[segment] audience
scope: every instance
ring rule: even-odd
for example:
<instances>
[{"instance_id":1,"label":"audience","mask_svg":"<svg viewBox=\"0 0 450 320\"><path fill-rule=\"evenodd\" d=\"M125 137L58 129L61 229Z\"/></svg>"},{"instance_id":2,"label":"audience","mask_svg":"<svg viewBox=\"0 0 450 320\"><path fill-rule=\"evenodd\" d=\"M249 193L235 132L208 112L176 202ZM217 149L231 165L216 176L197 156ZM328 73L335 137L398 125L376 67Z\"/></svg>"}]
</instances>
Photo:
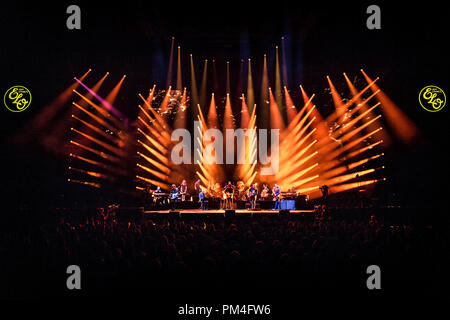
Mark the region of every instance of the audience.
<instances>
[{"instance_id":1,"label":"audience","mask_svg":"<svg viewBox=\"0 0 450 320\"><path fill-rule=\"evenodd\" d=\"M448 247L448 233L442 233L431 227L381 223L374 214L367 219L347 219L342 213L338 218L326 212L325 208L319 208L315 214L305 215L281 214L266 215L262 214L225 216L208 214L198 215L151 215L135 221L126 221L104 212L77 224L72 219L59 217L57 222L27 227L20 231L6 232L1 235L2 248L0 259L7 262L8 283L9 293L32 295L40 291L64 290L67 266L74 264L80 266L86 281L85 289L100 290L154 286L228 286L234 284L257 286L325 286L338 285L355 277L363 286L367 277L366 268L372 264L379 265L385 272L384 280L401 274L402 270L443 274L448 266L448 255L441 251ZM397 284L408 283L406 274L404 279L397 279ZM430 282L422 285L433 287L434 283Z\"/></svg>"}]
</instances>

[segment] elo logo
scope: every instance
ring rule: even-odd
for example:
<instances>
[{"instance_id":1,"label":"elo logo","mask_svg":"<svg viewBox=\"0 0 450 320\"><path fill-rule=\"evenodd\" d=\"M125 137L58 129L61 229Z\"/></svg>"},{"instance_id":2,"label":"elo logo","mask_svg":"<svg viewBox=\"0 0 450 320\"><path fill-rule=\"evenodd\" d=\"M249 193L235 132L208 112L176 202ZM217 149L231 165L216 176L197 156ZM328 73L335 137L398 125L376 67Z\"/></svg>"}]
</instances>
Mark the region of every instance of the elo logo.
<instances>
[{"instance_id":1,"label":"elo logo","mask_svg":"<svg viewBox=\"0 0 450 320\"><path fill-rule=\"evenodd\" d=\"M436 86L431 85L425 87L420 91L419 96L419 102L424 109L430 112L435 112L439 111L443 109L446 103L446 96L443 90Z\"/></svg>"},{"instance_id":2,"label":"elo logo","mask_svg":"<svg viewBox=\"0 0 450 320\"><path fill-rule=\"evenodd\" d=\"M30 91L26 87L22 86L13 86L7 90L4 96L4 104L10 111L15 112L21 112L25 110L31 103L31 99L32 99Z\"/></svg>"}]
</instances>

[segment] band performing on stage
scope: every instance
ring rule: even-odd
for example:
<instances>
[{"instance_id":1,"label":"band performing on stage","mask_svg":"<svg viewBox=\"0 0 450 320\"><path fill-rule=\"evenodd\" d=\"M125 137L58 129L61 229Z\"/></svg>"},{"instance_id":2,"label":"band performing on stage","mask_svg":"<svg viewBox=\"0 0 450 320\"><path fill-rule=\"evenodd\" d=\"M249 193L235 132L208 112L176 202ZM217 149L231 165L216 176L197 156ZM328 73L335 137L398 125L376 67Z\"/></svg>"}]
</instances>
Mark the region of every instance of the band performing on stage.
<instances>
[{"instance_id":1,"label":"band performing on stage","mask_svg":"<svg viewBox=\"0 0 450 320\"><path fill-rule=\"evenodd\" d=\"M276 183L271 190L266 183L259 189L258 183L254 183L248 187L241 181L234 184L229 180L223 187L218 183L210 183L207 187L203 187L198 179L192 186L192 192L188 192L188 185L185 179L179 186L172 184L170 190L164 193L159 185L155 190L148 188L145 191L146 205L152 207L165 208L174 210L184 208L199 208L203 210L212 209L243 209L256 210L260 208L277 210L284 209L295 209L293 208L282 208L281 201L301 202L304 204L308 201L308 197L297 192L294 187L287 192L281 192L280 188Z\"/></svg>"}]
</instances>

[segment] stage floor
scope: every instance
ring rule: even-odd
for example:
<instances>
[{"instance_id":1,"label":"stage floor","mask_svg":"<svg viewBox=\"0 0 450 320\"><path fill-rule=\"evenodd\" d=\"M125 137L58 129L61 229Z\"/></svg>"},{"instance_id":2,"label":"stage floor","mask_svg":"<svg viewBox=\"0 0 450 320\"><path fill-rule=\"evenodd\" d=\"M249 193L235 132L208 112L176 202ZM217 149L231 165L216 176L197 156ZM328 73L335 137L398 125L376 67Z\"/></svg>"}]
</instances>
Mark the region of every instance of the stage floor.
<instances>
[{"instance_id":1,"label":"stage floor","mask_svg":"<svg viewBox=\"0 0 450 320\"><path fill-rule=\"evenodd\" d=\"M173 211L167 210L144 210L144 214L167 214L175 211L181 214L224 214L226 210L220 209L207 210L195 209L181 209ZM234 209L235 214L246 214L250 213L259 214L278 214L280 210L258 210L238 209ZM289 210L290 214L295 213L299 214L312 213L315 211L313 210Z\"/></svg>"}]
</instances>

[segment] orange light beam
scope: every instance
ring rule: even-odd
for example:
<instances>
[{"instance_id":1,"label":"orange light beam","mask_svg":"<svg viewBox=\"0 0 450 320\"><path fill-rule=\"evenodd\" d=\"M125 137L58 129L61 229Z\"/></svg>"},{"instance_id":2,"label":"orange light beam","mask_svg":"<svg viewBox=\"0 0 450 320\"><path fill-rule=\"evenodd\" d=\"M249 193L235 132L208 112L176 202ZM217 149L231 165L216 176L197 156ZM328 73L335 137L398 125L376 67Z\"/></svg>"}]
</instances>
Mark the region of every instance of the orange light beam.
<instances>
[{"instance_id":1,"label":"orange light beam","mask_svg":"<svg viewBox=\"0 0 450 320\"><path fill-rule=\"evenodd\" d=\"M97 150L93 148L88 147L78 142L71 140L69 142L81 148L91 152L105 159L115 163L119 163L121 162L120 158L114 156L104 152Z\"/></svg>"},{"instance_id":2,"label":"orange light beam","mask_svg":"<svg viewBox=\"0 0 450 320\"><path fill-rule=\"evenodd\" d=\"M294 138L293 143L296 147L298 150L297 145L298 147L302 145L305 139L300 143L298 143L299 141L303 136L306 131L311 125L315 120L315 118L313 118L304 126L303 126L302 130L296 134ZM307 136L309 138L311 134L314 134L315 128L309 132ZM316 140L315 140L316 142L318 141Z\"/></svg>"},{"instance_id":3,"label":"orange light beam","mask_svg":"<svg viewBox=\"0 0 450 320\"><path fill-rule=\"evenodd\" d=\"M276 54L275 61L275 100L277 105L279 109L280 114L281 114L282 108L282 101L281 82L280 65L279 61L279 57L278 46L275 47Z\"/></svg>"},{"instance_id":4,"label":"orange light beam","mask_svg":"<svg viewBox=\"0 0 450 320\"><path fill-rule=\"evenodd\" d=\"M256 166L257 162L255 161L251 166L249 170L248 170L243 178L244 181L249 181L251 177L254 173L254 170Z\"/></svg>"},{"instance_id":5,"label":"orange light beam","mask_svg":"<svg viewBox=\"0 0 450 320\"><path fill-rule=\"evenodd\" d=\"M144 120L139 116L138 115L138 120L142 122L151 133L160 141L166 146L168 145L168 141L164 138L159 133L156 129L151 126Z\"/></svg>"},{"instance_id":6,"label":"orange light beam","mask_svg":"<svg viewBox=\"0 0 450 320\"><path fill-rule=\"evenodd\" d=\"M112 136L112 135L105 132L99 128L81 119L74 115L71 117L77 120L95 132L99 134L112 142L116 144L119 144L120 139L118 139Z\"/></svg>"},{"instance_id":7,"label":"orange light beam","mask_svg":"<svg viewBox=\"0 0 450 320\"><path fill-rule=\"evenodd\" d=\"M208 185L209 183L209 182L200 172L196 171L197 176L199 177L204 185Z\"/></svg>"},{"instance_id":8,"label":"orange light beam","mask_svg":"<svg viewBox=\"0 0 450 320\"><path fill-rule=\"evenodd\" d=\"M327 152L322 152L324 151L319 150L319 153L325 153L327 159L333 159L338 155L352 148L370 136L376 133L380 130L382 130L382 127L381 127L377 129L357 139L356 139L331 153ZM355 130L362 130L362 128L359 128Z\"/></svg>"},{"instance_id":9,"label":"orange light beam","mask_svg":"<svg viewBox=\"0 0 450 320\"><path fill-rule=\"evenodd\" d=\"M74 171L86 174L93 177L98 178L99 178L111 181L115 181L116 179L110 176L98 172L85 170L76 168L69 166L68 169Z\"/></svg>"},{"instance_id":10,"label":"orange light beam","mask_svg":"<svg viewBox=\"0 0 450 320\"><path fill-rule=\"evenodd\" d=\"M288 164L292 164L292 167L289 168L289 170L281 171L280 169L279 174L278 176L277 174L277 179L280 178L280 179L285 177L287 175L285 174L290 174L294 172L300 168L313 157L319 153L316 151L307 156L303 158L301 158L304 153L315 143L313 142L308 146L301 151L302 156L297 156L295 157L296 161L292 161Z\"/></svg>"},{"instance_id":11,"label":"orange light beam","mask_svg":"<svg viewBox=\"0 0 450 320\"><path fill-rule=\"evenodd\" d=\"M207 65L208 59L207 61L205 58L203 71L201 84L200 91L200 105L204 108L205 108L207 101Z\"/></svg>"},{"instance_id":12,"label":"orange light beam","mask_svg":"<svg viewBox=\"0 0 450 320\"><path fill-rule=\"evenodd\" d=\"M380 140L376 142L360 149L351 153L346 157L351 158L362 153L367 150L371 149L377 145L383 143L383 140Z\"/></svg>"},{"instance_id":13,"label":"orange light beam","mask_svg":"<svg viewBox=\"0 0 450 320\"><path fill-rule=\"evenodd\" d=\"M249 111L246 103L244 94L242 94L241 99L241 128L246 129L249 127L249 121L250 123L249 115Z\"/></svg>"},{"instance_id":14,"label":"orange light beam","mask_svg":"<svg viewBox=\"0 0 450 320\"><path fill-rule=\"evenodd\" d=\"M373 106L350 121L344 124L342 130L340 131L335 132L331 135L335 138L339 137L339 136L348 131L348 129L352 128L354 124L355 124L364 117L370 112L380 105L380 103L378 103ZM381 116L377 117L380 118L380 117Z\"/></svg>"},{"instance_id":15,"label":"orange light beam","mask_svg":"<svg viewBox=\"0 0 450 320\"><path fill-rule=\"evenodd\" d=\"M307 109L315 95L313 94L311 97L302 108L295 116L289 124L285 131L285 132L289 132L298 125L299 120L302 119L304 113L306 109ZM308 109L308 113L311 114L311 108L309 111Z\"/></svg>"},{"instance_id":16,"label":"orange light beam","mask_svg":"<svg viewBox=\"0 0 450 320\"><path fill-rule=\"evenodd\" d=\"M163 154L165 154L167 151L164 146L148 135L142 130L139 127L138 130L141 134L143 134L146 139L153 145Z\"/></svg>"},{"instance_id":17,"label":"orange light beam","mask_svg":"<svg viewBox=\"0 0 450 320\"><path fill-rule=\"evenodd\" d=\"M145 111L141 105L138 105L138 106L142 113L146 116L150 123L151 124L146 123L142 118L141 122L146 124L147 128L151 127L153 126L155 131L156 130L159 131L158 135L161 136L165 144L167 145L169 138L164 134L166 133L167 134L164 128L162 127L160 122L158 122L155 116L155 120L151 118L151 116ZM138 118L141 118L139 115Z\"/></svg>"},{"instance_id":18,"label":"orange light beam","mask_svg":"<svg viewBox=\"0 0 450 320\"><path fill-rule=\"evenodd\" d=\"M380 90L379 94L376 96L377 100L381 103L381 108L384 115L389 126L394 132L401 142L408 144L415 142L419 134L419 130L410 118L376 85L374 83L372 90ZM361 70L367 82L373 82L362 69Z\"/></svg>"},{"instance_id":19,"label":"orange light beam","mask_svg":"<svg viewBox=\"0 0 450 320\"><path fill-rule=\"evenodd\" d=\"M173 64L173 60L174 42L175 38L173 36L171 39L171 46L170 50L169 63L166 82L166 87L168 87L172 85Z\"/></svg>"},{"instance_id":20,"label":"orange light beam","mask_svg":"<svg viewBox=\"0 0 450 320\"><path fill-rule=\"evenodd\" d=\"M254 91L253 84L252 70L251 65L251 60L249 57L248 61L248 65L247 84L247 95L248 106L249 104L250 108L254 108L253 107L255 103ZM267 72L267 67L265 64L265 69ZM252 111L251 109L250 112Z\"/></svg>"},{"instance_id":21,"label":"orange light beam","mask_svg":"<svg viewBox=\"0 0 450 320\"><path fill-rule=\"evenodd\" d=\"M377 78L371 82L362 90L356 95L352 97L349 101L347 101L343 107L346 109L350 106L358 99L370 88L373 86L374 86L375 82L379 80L379 78ZM330 123L334 121L340 116L335 112L333 113L327 117L326 121Z\"/></svg>"},{"instance_id":22,"label":"orange light beam","mask_svg":"<svg viewBox=\"0 0 450 320\"><path fill-rule=\"evenodd\" d=\"M170 86L167 90L166 94L164 97L163 101L162 101L159 110L160 108L160 112L162 119L166 122L165 120L168 116L168 112L170 99L171 93L171 88Z\"/></svg>"},{"instance_id":23,"label":"orange light beam","mask_svg":"<svg viewBox=\"0 0 450 320\"><path fill-rule=\"evenodd\" d=\"M106 119L110 121L118 128L123 128L123 124L113 116L106 110L92 102L91 100L85 97L81 94L75 90L73 91L77 94L90 105ZM74 101L73 104L75 104Z\"/></svg>"},{"instance_id":24,"label":"orange light beam","mask_svg":"<svg viewBox=\"0 0 450 320\"><path fill-rule=\"evenodd\" d=\"M191 53L190 56L190 61L191 81L191 91L192 105L197 106L195 105L199 104L199 96L198 92L194 66L193 57ZM194 117L196 117L196 115L198 114L194 113ZM195 112L198 110L194 109Z\"/></svg>"},{"instance_id":25,"label":"orange light beam","mask_svg":"<svg viewBox=\"0 0 450 320\"><path fill-rule=\"evenodd\" d=\"M297 111L293 101L288 91L286 86L284 86L285 99L286 101L287 115L288 123L291 123L297 113Z\"/></svg>"},{"instance_id":26,"label":"orange light beam","mask_svg":"<svg viewBox=\"0 0 450 320\"><path fill-rule=\"evenodd\" d=\"M290 184L296 188L298 188L298 187L307 183L319 177L319 175L315 175L298 181L292 182L294 183Z\"/></svg>"},{"instance_id":27,"label":"orange light beam","mask_svg":"<svg viewBox=\"0 0 450 320\"><path fill-rule=\"evenodd\" d=\"M80 84L76 81L68 87L57 97L32 119L32 121L27 126L25 130L16 137L17 141L22 143L26 142L33 132L35 133L43 129L56 115L61 109L70 99L72 95L74 89L78 88ZM79 78L82 82L91 71L91 68Z\"/></svg>"},{"instance_id":28,"label":"orange light beam","mask_svg":"<svg viewBox=\"0 0 450 320\"><path fill-rule=\"evenodd\" d=\"M379 154L374 156L367 158L351 163L347 165L342 165L338 167L331 170L325 172L321 174L322 179L326 179L337 176L343 173L347 172L372 160L382 156L382 154Z\"/></svg>"},{"instance_id":29,"label":"orange light beam","mask_svg":"<svg viewBox=\"0 0 450 320\"><path fill-rule=\"evenodd\" d=\"M294 137L296 137L300 130L303 126L306 121L315 108L315 104L302 119L301 121L297 123L295 127L294 127L288 132L286 137L282 137L284 138L283 141L289 141ZM315 118L313 116L312 118L310 121L310 122L315 121Z\"/></svg>"},{"instance_id":30,"label":"orange light beam","mask_svg":"<svg viewBox=\"0 0 450 320\"><path fill-rule=\"evenodd\" d=\"M198 117L201 123L202 128L205 127L206 127L206 123L202 109L200 105L197 105L197 106L199 112Z\"/></svg>"},{"instance_id":31,"label":"orange light beam","mask_svg":"<svg viewBox=\"0 0 450 320\"><path fill-rule=\"evenodd\" d=\"M268 128L270 124L269 119L270 115L269 114L269 80L266 54L264 54L263 72L262 77L261 84L260 103L259 107L260 113L260 120L262 128ZM251 107L253 103L250 99L249 93L247 94L248 102Z\"/></svg>"},{"instance_id":32,"label":"orange light beam","mask_svg":"<svg viewBox=\"0 0 450 320\"><path fill-rule=\"evenodd\" d=\"M381 91L378 90L373 93L366 99L360 103L356 105L356 107L351 110L348 114L349 117L353 115L356 111L365 112L367 109L366 105L370 99L371 99L375 96Z\"/></svg>"},{"instance_id":33,"label":"orange light beam","mask_svg":"<svg viewBox=\"0 0 450 320\"><path fill-rule=\"evenodd\" d=\"M312 187L300 189L296 192L299 194L305 194L309 193L309 192L314 190L318 190L320 186L315 186L313 187Z\"/></svg>"},{"instance_id":34,"label":"orange light beam","mask_svg":"<svg viewBox=\"0 0 450 320\"><path fill-rule=\"evenodd\" d=\"M175 118L174 125L173 124L174 129L185 128L186 128L186 111L187 107L186 102L186 88L184 88L183 93Z\"/></svg>"},{"instance_id":35,"label":"orange light beam","mask_svg":"<svg viewBox=\"0 0 450 320\"><path fill-rule=\"evenodd\" d=\"M280 112L280 108L277 103L273 95L271 88L269 86L269 97L270 101L269 105L270 111L270 124L272 129L278 129L283 130L285 126L284 121L282 117Z\"/></svg>"},{"instance_id":36,"label":"orange light beam","mask_svg":"<svg viewBox=\"0 0 450 320\"><path fill-rule=\"evenodd\" d=\"M366 163L374 159L381 157L384 154L382 153L383 154L378 154L371 157L366 158L356 162L352 163L348 165L349 169L350 170L354 169L354 168Z\"/></svg>"},{"instance_id":37,"label":"orange light beam","mask_svg":"<svg viewBox=\"0 0 450 320\"><path fill-rule=\"evenodd\" d=\"M226 93L229 94L230 94L231 87L230 80L230 65L229 61L227 61L226 66Z\"/></svg>"},{"instance_id":38,"label":"orange light beam","mask_svg":"<svg viewBox=\"0 0 450 320\"><path fill-rule=\"evenodd\" d=\"M123 75L123 76L113 89L107 96L105 100L112 105L113 105L115 101L119 91L126 77L126 75Z\"/></svg>"},{"instance_id":39,"label":"orange light beam","mask_svg":"<svg viewBox=\"0 0 450 320\"><path fill-rule=\"evenodd\" d=\"M81 135L95 143L112 152L117 155L124 157L126 156L126 153L119 148L111 146L111 145L95 138L90 135L80 131L74 128L71 128L71 130L76 132Z\"/></svg>"},{"instance_id":40,"label":"orange light beam","mask_svg":"<svg viewBox=\"0 0 450 320\"><path fill-rule=\"evenodd\" d=\"M106 119L112 122L119 128L123 127L123 124L114 116L107 110L102 107L99 106L93 102L88 98L79 93L78 91L74 90L74 92L78 95L85 101L90 105Z\"/></svg>"},{"instance_id":41,"label":"orange light beam","mask_svg":"<svg viewBox=\"0 0 450 320\"><path fill-rule=\"evenodd\" d=\"M342 122L342 117L345 113L347 108L342 101L342 99L333 84L329 76L327 74L327 78L331 92L332 98L336 111L337 115L340 119L339 122Z\"/></svg>"},{"instance_id":42,"label":"orange light beam","mask_svg":"<svg viewBox=\"0 0 450 320\"><path fill-rule=\"evenodd\" d=\"M161 115L154 110L150 104L148 104L144 97L140 94L139 95L153 115L159 124L163 132L160 132L164 135L167 134L167 137L170 141L170 136L168 135L166 131L170 130L166 122ZM169 86L168 92L170 92L170 88ZM143 110L143 108L140 109Z\"/></svg>"},{"instance_id":43,"label":"orange light beam","mask_svg":"<svg viewBox=\"0 0 450 320\"><path fill-rule=\"evenodd\" d=\"M169 190L170 188L170 186L168 184L155 180L143 177L143 176L136 175L136 179L137 178L150 184L155 186L159 186L163 189L165 190Z\"/></svg>"},{"instance_id":44,"label":"orange light beam","mask_svg":"<svg viewBox=\"0 0 450 320\"><path fill-rule=\"evenodd\" d=\"M138 163L137 162L137 167L138 167L161 179L161 180L166 181L168 180L168 176L157 171L149 168L145 166Z\"/></svg>"},{"instance_id":45,"label":"orange light beam","mask_svg":"<svg viewBox=\"0 0 450 320\"><path fill-rule=\"evenodd\" d=\"M90 186L92 187L99 188L101 187L101 184L92 182L76 180L77 179L68 179L68 182L76 183L78 184Z\"/></svg>"},{"instance_id":46,"label":"orange light beam","mask_svg":"<svg viewBox=\"0 0 450 320\"><path fill-rule=\"evenodd\" d=\"M377 179L364 181L351 183L339 185L334 187L330 188L330 193L337 193L346 191L364 186L382 181L383 181L387 180L385 178L383 179Z\"/></svg>"},{"instance_id":47,"label":"orange light beam","mask_svg":"<svg viewBox=\"0 0 450 320\"><path fill-rule=\"evenodd\" d=\"M181 55L180 51L181 47L179 46L178 46L177 51L177 82L176 89L178 90L182 90L182 79L181 62Z\"/></svg>"},{"instance_id":48,"label":"orange light beam","mask_svg":"<svg viewBox=\"0 0 450 320\"><path fill-rule=\"evenodd\" d=\"M234 121L232 109L230 100L229 93L227 93L225 109L224 113L223 128L224 130L229 129L234 129Z\"/></svg>"},{"instance_id":49,"label":"orange light beam","mask_svg":"<svg viewBox=\"0 0 450 320\"><path fill-rule=\"evenodd\" d=\"M158 152L158 151L152 148L146 144L139 140L137 140L138 142L139 143L152 154L161 162L165 165L168 165L169 161L168 161L167 157L166 157Z\"/></svg>"},{"instance_id":50,"label":"orange light beam","mask_svg":"<svg viewBox=\"0 0 450 320\"><path fill-rule=\"evenodd\" d=\"M69 153L69 156L80 160L90 164L93 165L100 167L109 171L114 172L121 175L126 175L126 173L125 171L118 168L113 167L105 164L101 162L96 161L82 156L77 155L73 153Z\"/></svg>"},{"instance_id":51,"label":"orange light beam","mask_svg":"<svg viewBox=\"0 0 450 320\"><path fill-rule=\"evenodd\" d=\"M258 172L256 170L250 178L245 184L248 188L251 184L253 184L254 181Z\"/></svg>"},{"instance_id":52,"label":"orange light beam","mask_svg":"<svg viewBox=\"0 0 450 320\"><path fill-rule=\"evenodd\" d=\"M298 161L313 145L317 143L317 140L313 140L309 145L304 148L300 148L311 136L313 134L315 129L313 129L304 137L299 141L297 139L293 142L288 142L287 144L283 144L280 150L282 150L280 157L280 162L285 163L284 168L279 171L284 173L284 171L293 169L292 164Z\"/></svg>"},{"instance_id":53,"label":"orange light beam","mask_svg":"<svg viewBox=\"0 0 450 320\"><path fill-rule=\"evenodd\" d=\"M211 175L209 173L207 169L200 163L198 164L201 169L203 173L209 181L213 180Z\"/></svg>"},{"instance_id":54,"label":"orange light beam","mask_svg":"<svg viewBox=\"0 0 450 320\"><path fill-rule=\"evenodd\" d=\"M354 136L366 127L370 126L369 125L377 120L382 116L380 115L367 122L346 134L338 140L329 139L329 143L323 145L319 148L319 152L326 154L337 147L337 146L341 146L342 143L348 140ZM360 137L355 141L361 141ZM378 132L378 130L375 130L371 132ZM380 129L381 131L381 126Z\"/></svg>"},{"instance_id":55,"label":"orange light beam","mask_svg":"<svg viewBox=\"0 0 450 320\"><path fill-rule=\"evenodd\" d=\"M329 179L328 179L323 183L329 186L332 186L350 180L366 175L375 171L377 169L370 168L372 169L363 170L358 172L352 173L347 174L336 177Z\"/></svg>"},{"instance_id":56,"label":"orange light beam","mask_svg":"<svg viewBox=\"0 0 450 320\"><path fill-rule=\"evenodd\" d=\"M214 96L214 94L213 92L211 99L209 110L207 118L207 124L208 128L219 128L219 124L218 121L216 108Z\"/></svg>"},{"instance_id":57,"label":"orange light beam","mask_svg":"<svg viewBox=\"0 0 450 320\"><path fill-rule=\"evenodd\" d=\"M346 141L352 138L355 134L359 132L364 128L368 126L372 123L374 122L382 116L380 115L378 115L378 116L363 124L357 128L344 135L341 139L342 141Z\"/></svg>"},{"instance_id":58,"label":"orange light beam","mask_svg":"<svg viewBox=\"0 0 450 320\"><path fill-rule=\"evenodd\" d=\"M293 181L296 181L301 177L311 170L319 165L319 163L318 162L314 164L305 169L302 170L291 176L290 176L286 179L284 179L284 184L290 185Z\"/></svg>"},{"instance_id":59,"label":"orange light beam","mask_svg":"<svg viewBox=\"0 0 450 320\"><path fill-rule=\"evenodd\" d=\"M357 139L338 149L331 153L326 153L325 158L329 160L333 159L344 152L351 149L363 141L367 138L376 133L380 130L382 130L381 126L380 128L377 129Z\"/></svg>"},{"instance_id":60,"label":"orange light beam","mask_svg":"<svg viewBox=\"0 0 450 320\"><path fill-rule=\"evenodd\" d=\"M171 171L168 167L157 161L140 152L138 152L136 153L149 163L151 164L156 168L165 173L168 175L169 175Z\"/></svg>"}]
</instances>

